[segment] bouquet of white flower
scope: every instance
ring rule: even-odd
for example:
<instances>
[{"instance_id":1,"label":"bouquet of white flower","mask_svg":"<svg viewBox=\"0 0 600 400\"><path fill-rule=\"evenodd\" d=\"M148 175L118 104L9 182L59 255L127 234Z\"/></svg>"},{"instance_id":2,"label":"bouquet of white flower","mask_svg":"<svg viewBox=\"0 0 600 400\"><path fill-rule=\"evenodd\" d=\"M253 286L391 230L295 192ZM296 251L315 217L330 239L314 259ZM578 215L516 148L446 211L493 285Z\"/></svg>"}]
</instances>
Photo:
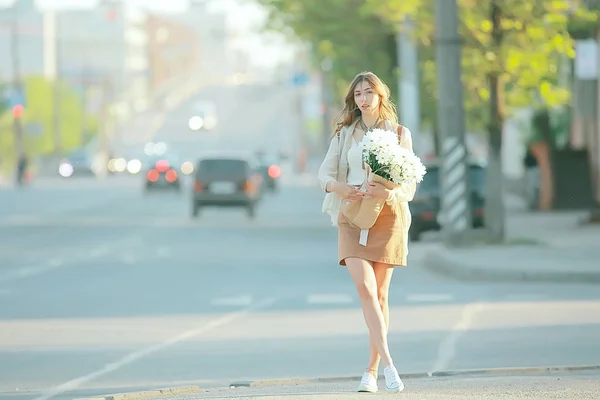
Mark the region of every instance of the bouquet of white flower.
<instances>
[{"instance_id":1,"label":"bouquet of white flower","mask_svg":"<svg viewBox=\"0 0 600 400\"><path fill-rule=\"evenodd\" d=\"M380 129L375 129L365 134L360 144L359 144L363 152L363 159L370 169L370 179L377 179L377 177L371 177L373 173L386 181L390 181L397 185L409 181L417 183L421 182L427 170L418 156L399 145L397 133Z\"/></svg>"},{"instance_id":2,"label":"bouquet of white flower","mask_svg":"<svg viewBox=\"0 0 600 400\"><path fill-rule=\"evenodd\" d=\"M366 191L366 182L376 182L391 190L402 183L411 182L417 183L421 182L426 172L425 168L418 156L408 150L401 147L398 142L398 133L380 129L375 129L366 133L359 145L363 153L363 160L366 165L366 179L361 190ZM386 201L378 198L366 198L359 201L344 203L341 208L342 212L351 223L363 230L371 228L375 223Z\"/></svg>"}]
</instances>

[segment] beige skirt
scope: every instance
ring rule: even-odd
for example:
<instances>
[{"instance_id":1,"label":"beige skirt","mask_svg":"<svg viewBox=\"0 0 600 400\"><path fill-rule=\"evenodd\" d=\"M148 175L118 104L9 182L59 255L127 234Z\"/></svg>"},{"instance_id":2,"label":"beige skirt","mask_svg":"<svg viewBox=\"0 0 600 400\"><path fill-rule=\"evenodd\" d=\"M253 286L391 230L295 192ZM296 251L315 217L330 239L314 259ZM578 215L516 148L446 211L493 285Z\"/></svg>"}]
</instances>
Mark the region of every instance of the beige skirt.
<instances>
[{"instance_id":1,"label":"beige skirt","mask_svg":"<svg viewBox=\"0 0 600 400\"><path fill-rule=\"evenodd\" d=\"M372 262L383 263L398 266L406 266L408 251L408 232L411 222L411 216L407 203L402 203L396 212L393 208L385 204L374 226L369 229L366 247L360 244L360 229L350 224L341 212L338 218L338 253L339 265L346 266L345 258L359 258Z\"/></svg>"}]
</instances>

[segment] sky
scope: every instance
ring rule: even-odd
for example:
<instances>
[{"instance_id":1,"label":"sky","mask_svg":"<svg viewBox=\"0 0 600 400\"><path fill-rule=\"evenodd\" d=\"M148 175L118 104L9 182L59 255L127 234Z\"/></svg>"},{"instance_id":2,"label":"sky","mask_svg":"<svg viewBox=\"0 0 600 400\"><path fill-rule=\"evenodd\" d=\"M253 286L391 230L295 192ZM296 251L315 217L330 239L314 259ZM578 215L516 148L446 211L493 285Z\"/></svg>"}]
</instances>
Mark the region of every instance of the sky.
<instances>
[{"instance_id":1,"label":"sky","mask_svg":"<svg viewBox=\"0 0 600 400\"><path fill-rule=\"evenodd\" d=\"M280 35L266 34L257 31L256 27L261 26L266 17L266 11L252 0L208 0L208 10L214 12L226 12L228 27L239 33L234 44L234 48L242 48L250 55L253 64L268 67L275 65L282 60L289 60L291 56L291 48ZM149 10L168 13L173 12L179 12L184 10L189 0L123 0ZM94 6L99 0L35 0L41 9L66 8L85 8ZM0 0L0 7L10 6L15 0Z\"/></svg>"}]
</instances>

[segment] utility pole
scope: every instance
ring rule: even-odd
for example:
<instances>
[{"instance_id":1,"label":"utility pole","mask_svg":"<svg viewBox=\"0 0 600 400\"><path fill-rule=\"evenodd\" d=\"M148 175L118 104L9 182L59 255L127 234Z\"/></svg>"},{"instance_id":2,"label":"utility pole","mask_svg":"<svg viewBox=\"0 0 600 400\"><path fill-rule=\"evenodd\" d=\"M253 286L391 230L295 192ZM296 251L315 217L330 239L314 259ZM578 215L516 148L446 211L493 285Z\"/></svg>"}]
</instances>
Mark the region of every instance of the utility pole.
<instances>
[{"instance_id":1,"label":"utility pole","mask_svg":"<svg viewBox=\"0 0 600 400\"><path fill-rule=\"evenodd\" d=\"M501 151L502 147L502 134L504 122L504 118L502 106L503 96L502 84L499 70L492 70L489 75L490 101L489 150L486 183L485 225L493 242L500 242L504 240L505 232L505 210L503 194L503 179ZM493 50L499 59L503 37L501 22L502 18L502 11L499 5L499 0L491 0L490 9L490 20L492 24L492 42ZM498 60L496 65L502 65L502 61Z\"/></svg>"},{"instance_id":2,"label":"utility pole","mask_svg":"<svg viewBox=\"0 0 600 400\"><path fill-rule=\"evenodd\" d=\"M416 42L412 36L414 29L414 21L407 18L400 25L396 36L397 54L397 63L401 74L398 80L398 107L400 123L410 129L410 131L418 136L420 132L420 94L418 56L418 47ZM418 146L415 146L415 152L418 153Z\"/></svg>"},{"instance_id":3,"label":"utility pole","mask_svg":"<svg viewBox=\"0 0 600 400\"><path fill-rule=\"evenodd\" d=\"M13 101L12 107L23 106L23 104L16 104L22 102L25 98L24 93L24 88L21 75L19 31L19 6L17 2L15 2L12 7L13 15L12 13L11 36L11 53L13 78L12 97ZM24 156L22 119L13 112L13 127L15 142L15 146L17 154L17 160Z\"/></svg>"},{"instance_id":4,"label":"utility pole","mask_svg":"<svg viewBox=\"0 0 600 400\"><path fill-rule=\"evenodd\" d=\"M467 241L471 226L471 215L470 194L468 178L468 156L465 144L464 135L465 126L461 64L461 41L458 31L458 9L457 0L436 0L436 46L437 78L439 91L438 108L438 123L442 146L441 184L442 192L442 211L441 220L443 228L445 243L449 245L459 245Z\"/></svg>"},{"instance_id":5,"label":"utility pole","mask_svg":"<svg viewBox=\"0 0 600 400\"><path fill-rule=\"evenodd\" d=\"M56 156L62 156L61 116L61 95L60 91L61 65L61 45L60 22L58 11L54 11L54 19L55 39L54 43L55 63L55 78L53 82L53 115L54 151Z\"/></svg>"}]
</instances>

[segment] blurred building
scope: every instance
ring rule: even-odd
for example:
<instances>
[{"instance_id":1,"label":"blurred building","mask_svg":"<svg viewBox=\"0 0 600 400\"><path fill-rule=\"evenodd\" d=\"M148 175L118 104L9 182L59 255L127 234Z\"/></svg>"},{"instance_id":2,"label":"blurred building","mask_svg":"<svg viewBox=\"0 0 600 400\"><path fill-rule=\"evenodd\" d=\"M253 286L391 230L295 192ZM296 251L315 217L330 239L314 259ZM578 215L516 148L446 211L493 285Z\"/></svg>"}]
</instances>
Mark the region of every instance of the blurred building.
<instances>
[{"instance_id":1,"label":"blurred building","mask_svg":"<svg viewBox=\"0 0 600 400\"><path fill-rule=\"evenodd\" d=\"M154 14L148 14L145 26L145 33L148 39L147 51L149 70L148 82L149 90L153 98L159 98L167 95L175 88L180 86L199 72L199 55L201 48L199 37L195 30L171 17Z\"/></svg>"},{"instance_id":2,"label":"blurred building","mask_svg":"<svg viewBox=\"0 0 600 400\"><path fill-rule=\"evenodd\" d=\"M88 9L68 9L56 13L56 62L58 75L76 88L84 88L90 85L102 85L108 92L108 100L120 104L124 113L145 108L148 96L149 65L146 50L148 42L145 29L145 14L140 10L124 4L105 2L94 8Z\"/></svg>"},{"instance_id":3,"label":"blurred building","mask_svg":"<svg viewBox=\"0 0 600 400\"><path fill-rule=\"evenodd\" d=\"M18 72L22 75L43 74L43 66L44 41L43 36L43 15L35 6L35 0L21 0L16 2L13 7L0 9L0 61L0 81L11 81L14 76L13 43L16 44L16 53L18 57Z\"/></svg>"},{"instance_id":4,"label":"blurred building","mask_svg":"<svg viewBox=\"0 0 600 400\"><path fill-rule=\"evenodd\" d=\"M186 12L172 15L172 20L184 24L195 33L198 38L197 46L198 52L198 60L195 78L199 85L223 84L232 74L231 64L229 57L229 53L231 37L231 32L228 32L225 13L213 12L208 9L205 3L193 3Z\"/></svg>"}]
</instances>

